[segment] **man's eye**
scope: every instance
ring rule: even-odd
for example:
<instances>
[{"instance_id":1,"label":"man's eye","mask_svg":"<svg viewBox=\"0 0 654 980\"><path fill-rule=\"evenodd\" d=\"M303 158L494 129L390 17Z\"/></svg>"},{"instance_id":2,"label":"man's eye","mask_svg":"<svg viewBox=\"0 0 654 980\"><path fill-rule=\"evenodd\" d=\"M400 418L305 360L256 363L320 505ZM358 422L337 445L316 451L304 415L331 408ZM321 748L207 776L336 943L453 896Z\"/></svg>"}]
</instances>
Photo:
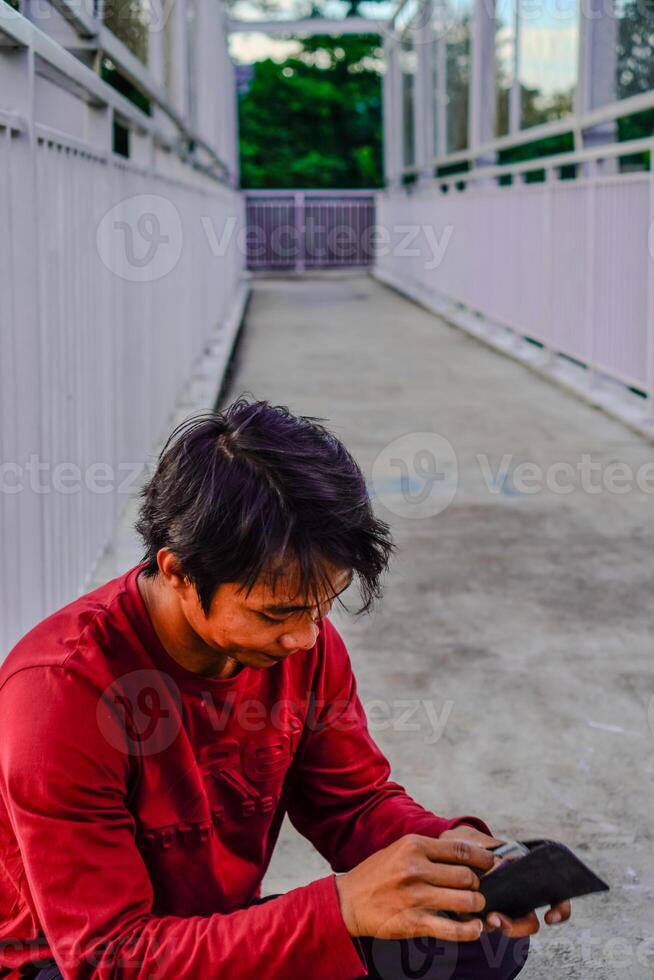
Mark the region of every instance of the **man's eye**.
<instances>
[{"instance_id":1,"label":"man's eye","mask_svg":"<svg viewBox=\"0 0 654 980\"><path fill-rule=\"evenodd\" d=\"M259 614L262 619L268 622L273 623L282 623L286 620L282 619L277 619L268 615L264 613L260 612Z\"/></svg>"}]
</instances>

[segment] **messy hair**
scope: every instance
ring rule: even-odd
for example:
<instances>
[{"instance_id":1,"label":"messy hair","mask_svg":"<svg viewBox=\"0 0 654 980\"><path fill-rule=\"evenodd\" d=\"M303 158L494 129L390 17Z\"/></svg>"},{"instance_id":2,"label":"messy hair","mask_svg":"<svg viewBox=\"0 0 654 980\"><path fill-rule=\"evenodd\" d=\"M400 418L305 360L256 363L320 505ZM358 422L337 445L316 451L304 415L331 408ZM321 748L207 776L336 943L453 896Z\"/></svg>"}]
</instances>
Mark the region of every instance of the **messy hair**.
<instances>
[{"instance_id":1,"label":"messy hair","mask_svg":"<svg viewBox=\"0 0 654 980\"><path fill-rule=\"evenodd\" d=\"M222 411L206 412L185 421L172 432L159 458L155 473L141 491L142 499L136 529L145 542L144 574L150 578L158 574L157 552L166 546L174 553L182 571L194 586L206 615L219 585L236 582L249 593L259 578L274 584L293 569L298 594L315 605L331 586L325 565L352 572L357 579L362 603L356 614L367 612L381 595L380 579L394 550L388 524L374 516L363 473L347 449L317 418L293 415L287 407L241 397Z\"/></svg>"}]
</instances>

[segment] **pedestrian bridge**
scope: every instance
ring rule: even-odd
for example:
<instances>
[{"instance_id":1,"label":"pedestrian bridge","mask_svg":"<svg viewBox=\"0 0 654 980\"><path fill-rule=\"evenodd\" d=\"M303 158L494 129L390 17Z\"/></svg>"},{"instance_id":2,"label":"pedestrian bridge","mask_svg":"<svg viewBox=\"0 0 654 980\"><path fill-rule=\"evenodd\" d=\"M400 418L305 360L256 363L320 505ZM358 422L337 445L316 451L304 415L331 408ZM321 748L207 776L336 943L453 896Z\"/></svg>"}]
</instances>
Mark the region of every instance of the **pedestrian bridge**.
<instances>
[{"instance_id":1,"label":"pedestrian bridge","mask_svg":"<svg viewBox=\"0 0 654 980\"><path fill-rule=\"evenodd\" d=\"M385 187L363 194L244 195L239 189L234 77L228 47L231 25L219 0L149 4L148 26L136 37L111 28L96 0L0 1L0 657L41 617L138 560L132 525L136 493L172 426L193 412L245 391L328 420L363 466L376 505L391 524L401 549L379 611L367 622L342 620L375 737L394 760L397 776L425 804L446 812L479 799L506 835L532 826L600 859L613 890L596 922L581 905L576 932L532 942L531 977L604 980L651 976L651 781L654 774L651 627L654 376L654 148L649 131L622 142L621 117L640 118L654 107L654 92L625 90L616 16L570 17L575 57L571 91L536 91L521 22L484 2L401 4L391 21L373 22L383 42ZM318 857L287 832L270 870L267 891L281 891L323 870ZM346 25L312 21L285 30L369 30L350 17ZM546 78L568 79L566 64L546 67ZM234 367L225 370L240 335Z\"/></svg>"}]
</instances>

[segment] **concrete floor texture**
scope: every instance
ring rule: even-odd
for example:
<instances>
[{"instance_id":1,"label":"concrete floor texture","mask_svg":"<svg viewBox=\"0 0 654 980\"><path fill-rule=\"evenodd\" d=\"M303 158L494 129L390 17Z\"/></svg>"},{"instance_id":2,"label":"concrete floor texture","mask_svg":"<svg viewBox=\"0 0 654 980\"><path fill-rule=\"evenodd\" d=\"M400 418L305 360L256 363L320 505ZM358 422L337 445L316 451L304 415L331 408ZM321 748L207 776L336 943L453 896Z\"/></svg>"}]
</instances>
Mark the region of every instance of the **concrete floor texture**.
<instances>
[{"instance_id":1,"label":"concrete floor texture","mask_svg":"<svg viewBox=\"0 0 654 980\"><path fill-rule=\"evenodd\" d=\"M474 812L486 820L499 837L519 838L553 837L567 843L612 885L609 893L577 900L570 924L540 930L523 976L528 980L628 980L654 977L654 674L651 589L654 572L654 447L615 421L361 274L256 280L226 400L247 392L305 415L323 417L355 456L365 473L378 515L390 523L398 549L385 582L384 598L370 615L357 618L337 609L331 616L347 642L374 737L391 760L394 775L420 803L446 816ZM286 890L327 873L324 861L291 827L285 826L264 885L264 894ZM354 588L344 598L354 612L358 595Z\"/></svg>"}]
</instances>

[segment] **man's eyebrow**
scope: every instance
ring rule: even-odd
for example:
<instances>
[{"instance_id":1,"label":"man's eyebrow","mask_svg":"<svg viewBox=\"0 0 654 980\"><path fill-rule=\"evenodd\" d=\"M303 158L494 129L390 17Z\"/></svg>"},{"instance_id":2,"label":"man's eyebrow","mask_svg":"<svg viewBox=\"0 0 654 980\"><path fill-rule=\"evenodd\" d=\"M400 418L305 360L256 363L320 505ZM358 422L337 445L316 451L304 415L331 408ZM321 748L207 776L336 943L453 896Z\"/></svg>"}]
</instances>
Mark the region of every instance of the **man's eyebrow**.
<instances>
[{"instance_id":1,"label":"man's eyebrow","mask_svg":"<svg viewBox=\"0 0 654 980\"><path fill-rule=\"evenodd\" d=\"M302 605L276 604L267 604L261 607L265 612L286 613L300 611L305 611L314 608L310 605ZM347 589L352 583L354 576L355 575L351 574L347 583L340 592L334 594L331 599L335 598Z\"/></svg>"},{"instance_id":2,"label":"man's eyebrow","mask_svg":"<svg viewBox=\"0 0 654 980\"><path fill-rule=\"evenodd\" d=\"M308 610L312 607L308 605L290 605L268 604L261 607L265 612L287 613L291 612Z\"/></svg>"}]
</instances>

